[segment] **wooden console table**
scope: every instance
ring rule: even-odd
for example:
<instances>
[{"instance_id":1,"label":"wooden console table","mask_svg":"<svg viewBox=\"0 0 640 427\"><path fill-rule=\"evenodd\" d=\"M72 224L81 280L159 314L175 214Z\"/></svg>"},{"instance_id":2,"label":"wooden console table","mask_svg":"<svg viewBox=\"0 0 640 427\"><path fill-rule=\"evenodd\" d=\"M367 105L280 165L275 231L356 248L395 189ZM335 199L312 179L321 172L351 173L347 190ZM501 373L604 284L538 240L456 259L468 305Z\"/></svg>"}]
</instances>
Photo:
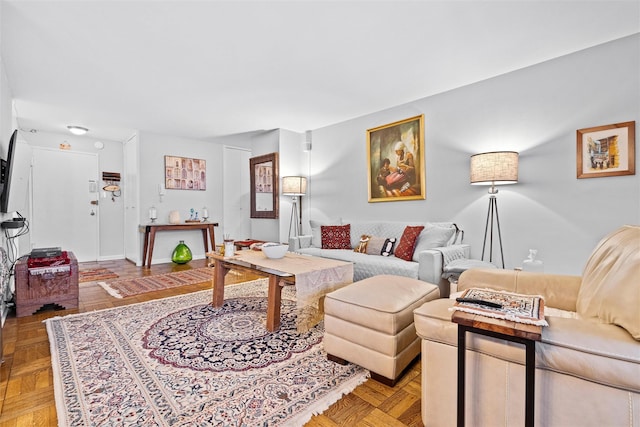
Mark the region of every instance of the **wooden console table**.
<instances>
[{"instance_id":1,"label":"wooden console table","mask_svg":"<svg viewBox=\"0 0 640 427\"><path fill-rule=\"evenodd\" d=\"M200 223L163 224L148 224L140 227L144 227L144 231L143 262L142 266L150 267L151 265L156 232L160 231L193 230L200 229L202 232L205 254L209 251L209 242L210 242L212 250L215 249L215 242L214 227L218 226L218 223L202 222ZM207 239L207 231L210 237Z\"/></svg>"}]
</instances>

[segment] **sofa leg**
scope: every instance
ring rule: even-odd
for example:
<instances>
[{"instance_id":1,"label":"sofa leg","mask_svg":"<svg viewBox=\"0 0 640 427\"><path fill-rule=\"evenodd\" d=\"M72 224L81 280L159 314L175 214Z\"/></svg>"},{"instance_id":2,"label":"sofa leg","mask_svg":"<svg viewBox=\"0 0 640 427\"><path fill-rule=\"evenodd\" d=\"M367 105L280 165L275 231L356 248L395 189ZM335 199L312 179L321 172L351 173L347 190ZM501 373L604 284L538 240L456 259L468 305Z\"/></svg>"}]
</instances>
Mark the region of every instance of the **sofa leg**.
<instances>
[{"instance_id":1,"label":"sofa leg","mask_svg":"<svg viewBox=\"0 0 640 427\"><path fill-rule=\"evenodd\" d=\"M372 379L385 385L390 387L394 387L395 386L398 379L399 378L393 379L391 379L370 371L371 379Z\"/></svg>"},{"instance_id":2,"label":"sofa leg","mask_svg":"<svg viewBox=\"0 0 640 427\"><path fill-rule=\"evenodd\" d=\"M331 354L327 354L327 359L341 365L345 365L349 362L347 360L340 358Z\"/></svg>"}]
</instances>

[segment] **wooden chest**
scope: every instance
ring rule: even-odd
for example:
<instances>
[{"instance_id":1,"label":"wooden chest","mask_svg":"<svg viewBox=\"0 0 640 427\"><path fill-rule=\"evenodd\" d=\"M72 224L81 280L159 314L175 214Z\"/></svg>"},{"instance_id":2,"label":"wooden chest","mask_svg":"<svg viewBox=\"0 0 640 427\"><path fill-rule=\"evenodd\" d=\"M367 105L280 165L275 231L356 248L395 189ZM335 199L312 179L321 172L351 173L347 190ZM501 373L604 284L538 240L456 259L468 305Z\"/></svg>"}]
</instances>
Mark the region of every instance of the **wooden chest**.
<instances>
[{"instance_id":1,"label":"wooden chest","mask_svg":"<svg viewBox=\"0 0 640 427\"><path fill-rule=\"evenodd\" d=\"M78 267L77 260L72 252L67 252L70 263L62 266L34 268L29 269L26 259L18 261L15 266L16 308L16 316L21 317L31 315L46 305L52 304L65 309L78 308Z\"/></svg>"}]
</instances>

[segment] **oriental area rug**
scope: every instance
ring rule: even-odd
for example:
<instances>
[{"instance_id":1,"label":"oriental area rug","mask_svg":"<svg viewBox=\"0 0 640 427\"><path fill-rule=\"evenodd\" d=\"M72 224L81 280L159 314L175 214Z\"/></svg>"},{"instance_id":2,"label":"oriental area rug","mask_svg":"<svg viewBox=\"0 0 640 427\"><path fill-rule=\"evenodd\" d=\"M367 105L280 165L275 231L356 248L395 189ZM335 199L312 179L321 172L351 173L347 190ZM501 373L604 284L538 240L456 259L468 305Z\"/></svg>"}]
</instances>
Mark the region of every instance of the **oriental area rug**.
<instances>
[{"instance_id":1,"label":"oriental area rug","mask_svg":"<svg viewBox=\"0 0 640 427\"><path fill-rule=\"evenodd\" d=\"M91 269L80 270L78 273L78 277L79 283L89 282L93 281L106 280L113 279L118 277L118 275L112 271L106 268L93 268Z\"/></svg>"},{"instance_id":2,"label":"oriental area rug","mask_svg":"<svg viewBox=\"0 0 640 427\"><path fill-rule=\"evenodd\" d=\"M265 330L268 280L260 279L225 287L225 303L219 309L211 306L211 291L204 291L104 310L53 318L45 321L50 342L58 422L60 426L99 425L156 426L301 426L315 414L321 413L368 378L369 371L351 364L341 365L327 360L323 347L323 323L302 334L296 331L295 289L287 285L283 291L281 328L275 332Z\"/></svg>"},{"instance_id":3,"label":"oriental area rug","mask_svg":"<svg viewBox=\"0 0 640 427\"><path fill-rule=\"evenodd\" d=\"M172 288L205 282L213 279L214 269L209 267L205 267L194 269L149 276L134 278L130 278L106 282L97 283L106 290L113 297L120 298L142 294L148 292Z\"/></svg>"}]
</instances>

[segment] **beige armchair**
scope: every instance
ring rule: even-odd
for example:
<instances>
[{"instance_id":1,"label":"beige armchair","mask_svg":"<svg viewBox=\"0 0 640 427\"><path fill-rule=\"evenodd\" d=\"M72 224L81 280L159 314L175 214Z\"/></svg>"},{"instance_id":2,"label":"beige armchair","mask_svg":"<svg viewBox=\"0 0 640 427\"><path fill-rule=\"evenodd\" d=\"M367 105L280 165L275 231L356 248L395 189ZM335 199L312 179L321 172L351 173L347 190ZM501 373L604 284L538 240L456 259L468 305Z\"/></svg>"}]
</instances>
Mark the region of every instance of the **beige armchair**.
<instances>
[{"instance_id":1,"label":"beige armchair","mask_svg":"<svg viewBox=\"0 0 640 427\"><path fill-rule=\"evenodd\" d=\"M545 298L545 313L549 326L543 328L542 340L536 343L536 357L535 424L541 426L640 426L640 226L624 226L604 238L593 251L581 277L501 270L469 270L461 275L458 285L460 291L471 287L500 289L518 293L541 295ZM524 350L522 345L470 333L467 340L466 371L466 425L481 426L524 426L525 396ZM426 303L414 311L416 331L422 339L422 418L425 426L456 426L457 325L451 322L452 299L440 299Z\"/></svg>"}]
</instances>

